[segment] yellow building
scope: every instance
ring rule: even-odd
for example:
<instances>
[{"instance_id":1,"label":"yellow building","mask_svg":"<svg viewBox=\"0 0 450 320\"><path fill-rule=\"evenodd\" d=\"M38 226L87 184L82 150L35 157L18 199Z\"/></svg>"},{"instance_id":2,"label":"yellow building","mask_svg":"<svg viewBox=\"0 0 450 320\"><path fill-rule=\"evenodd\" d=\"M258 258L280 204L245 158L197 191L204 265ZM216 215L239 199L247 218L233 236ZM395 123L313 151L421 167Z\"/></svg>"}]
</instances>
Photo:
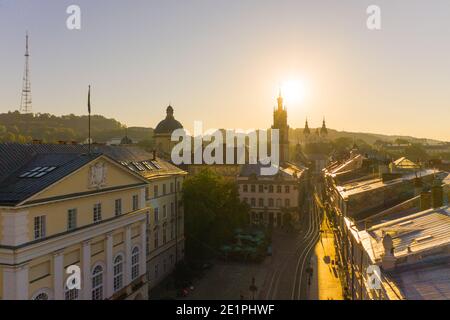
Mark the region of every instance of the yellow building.
<instances>
[{"instance_id":1,"label":"yellow building","mask_svg":"<svg viewBox=\"0 0 450 320\"><path fill-rule=\"evenodd\" d=\"M40 300L51 299L146 299L148 291L146 277L147 214L148 210L145 197L147 182L142 176L100 153L85 154L74 148L59 148L55 146L43 146L4 144L0 146L1 157L0 164L0 299ZM71 276L67 271L72 265L79 268L80 289L71 287L67 279Z\"/></svg>"},{"instance_id":2,"label":"yellow building","mask_svg":"<svg viewBox=\"0 0 450 320\"><path fill-rule=\"evenodd\" d=\"M147 235L148 241L147 254L148 285L150 290L174 270L176 263L184 259L184 212L182 204L182 186L187 173L163 159L156 157L156 153L148 153L138 147L128 146L124 147L114 146L96 146L93 150L106 154L137 174L146 179L147 183L145 194L146 204L149 208L147 220Z\"/></svg>"},{"instance_id":3,"label":"yellow building","mask_svg":"<svg viewBox=\"0 0 450 320\"><path fill-rule=\"evenodd\" d=\"M181 199L182 186L186 172L136 147L108 146L92 146L92 154L88 154L86 145L34 145L0 144L0 257L0 299L147 299L148 291L172 272L177 262L184 258L184 220ZM80 268L81 290L67 288L66 283L71 275L66 270L72 265Z\"/></svg>"}]
</instances>

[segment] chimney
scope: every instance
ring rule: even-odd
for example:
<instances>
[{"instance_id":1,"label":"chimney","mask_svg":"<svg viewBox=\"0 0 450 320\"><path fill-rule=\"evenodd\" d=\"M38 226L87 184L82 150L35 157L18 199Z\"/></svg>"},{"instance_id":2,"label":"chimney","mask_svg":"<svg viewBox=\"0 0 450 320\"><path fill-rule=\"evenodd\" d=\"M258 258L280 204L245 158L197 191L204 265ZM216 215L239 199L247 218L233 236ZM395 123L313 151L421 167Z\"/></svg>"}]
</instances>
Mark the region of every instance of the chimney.
<instances>
[{"instance_id":1,"label":"chimney","mask_svg":"<svg viewBox=\"0 0 450 320\"><path fill-rule=\"evenodd\" d=\"M382 239L383 249L384 247L384 253L382 257L382 262L381 264L383 269L386 270L392 269L395 267L396 263L396 259L394 255L394 250L392 237L388 234L385 234Z\"/></svg>"},{"instance_id":2,"label":"chimney","mask_svg":"<svg viewBox=\"0 0 450 320\"><path fill-rule=\"evenodd\" d=\"M443 188L439 181L437 180L435 180L435 182L431 190L432 196L432 206L434 209L439 208L443 206Z\"/></svg>"},{"instance_id":3,"label":"chimney","mask_svg":"<svg viewBox=\"0 0 450 320\"><path fill-rule=\"evenodd\" d=\"M423 191L420 195L420 210L423 211L427 210L431 208L431 194L432 193Z\"/></svg>"}]
</instances>

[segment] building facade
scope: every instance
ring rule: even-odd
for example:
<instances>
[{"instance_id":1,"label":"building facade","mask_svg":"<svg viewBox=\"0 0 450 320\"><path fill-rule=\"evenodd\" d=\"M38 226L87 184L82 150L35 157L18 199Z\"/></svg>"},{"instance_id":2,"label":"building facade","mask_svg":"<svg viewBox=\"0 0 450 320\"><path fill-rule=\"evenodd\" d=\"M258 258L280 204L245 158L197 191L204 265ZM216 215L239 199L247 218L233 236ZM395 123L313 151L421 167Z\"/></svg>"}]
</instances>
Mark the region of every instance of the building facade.
<instances>
[{"instance_id":1,"label":"building facade","mask_svg":"<svg viewBox=\"0 0 450 320\"><path fill-rule=\"evenodd\" d=\"M147 236L146 218L148 209L145 202L145 179L122 166L107 156L100 154L58 153L36 153L26 146L1 145L2 154L8 156L1 161L0 200L0 298L7 300L41 300L56 299L61 300L143 299L147 298L146 240ZM71 277L70 268L81 271L74 274L77 280ZM81 284L79 288L72 286L77 283Z\"/></svg>"},{"instance_id":2,"label":"building facade","mask_svg":"<svg viewBox=\"0 0 450 320\"><path fill-rule=\"evenodd\" d=\"M292 165L280 169L277 175L271 176L266 176L260 175L261 165L245 165L237 178L238 187L240 199L250 206L250 215L249 220L251 224L274 227L281 227L290 224L292 225L299 221L301 202L304 198L305 169L301 169Z\"/></svg>"}]
</instances>

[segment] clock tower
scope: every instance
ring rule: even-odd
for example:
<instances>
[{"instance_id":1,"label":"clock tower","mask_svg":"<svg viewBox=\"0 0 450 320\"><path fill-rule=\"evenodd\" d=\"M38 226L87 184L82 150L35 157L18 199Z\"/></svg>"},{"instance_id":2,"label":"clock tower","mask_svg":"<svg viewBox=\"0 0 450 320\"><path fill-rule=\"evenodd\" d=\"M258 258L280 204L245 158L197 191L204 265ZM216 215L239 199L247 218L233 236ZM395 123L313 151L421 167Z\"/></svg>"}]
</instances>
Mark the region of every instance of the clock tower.
<instances>
[{"instance_id":1,"label":"clock tower","mask_svg":"<svg viewBox=\"0 0 450 320\"><path fill-rule=\"evenodd\" d=\"M287 123L287 112L286 108L283 104L283 99L281 93L281 89L277 101L277 107L274 111L274 119L272 129L279 129L279 147L280 165L284 164L285 162L289 161L289 127Z\"/></svg>"}]
</instances>

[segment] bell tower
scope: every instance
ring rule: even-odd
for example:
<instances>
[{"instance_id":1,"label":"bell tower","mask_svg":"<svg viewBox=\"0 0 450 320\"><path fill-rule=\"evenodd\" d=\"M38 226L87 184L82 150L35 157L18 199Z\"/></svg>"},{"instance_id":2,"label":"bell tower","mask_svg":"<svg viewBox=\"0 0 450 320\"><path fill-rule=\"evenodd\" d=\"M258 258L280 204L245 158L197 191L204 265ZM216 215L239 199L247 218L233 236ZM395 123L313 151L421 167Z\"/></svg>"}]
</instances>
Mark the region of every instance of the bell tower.
<instances>
[{"instance_id":1,"label":"bell tower","mask_svg":"<svg viewBox=\"0 0 450 320\"><path fill-rule=\"evenodd\" d=\"M272 129L279 129L279 148L280 164L284 164L285 162L289 161L289 127L287 123L287 111L283 103L283 98L280 89L279 95L277 101L277 107L274 111L274 119Z\"/></svg>"}]
</instances>

